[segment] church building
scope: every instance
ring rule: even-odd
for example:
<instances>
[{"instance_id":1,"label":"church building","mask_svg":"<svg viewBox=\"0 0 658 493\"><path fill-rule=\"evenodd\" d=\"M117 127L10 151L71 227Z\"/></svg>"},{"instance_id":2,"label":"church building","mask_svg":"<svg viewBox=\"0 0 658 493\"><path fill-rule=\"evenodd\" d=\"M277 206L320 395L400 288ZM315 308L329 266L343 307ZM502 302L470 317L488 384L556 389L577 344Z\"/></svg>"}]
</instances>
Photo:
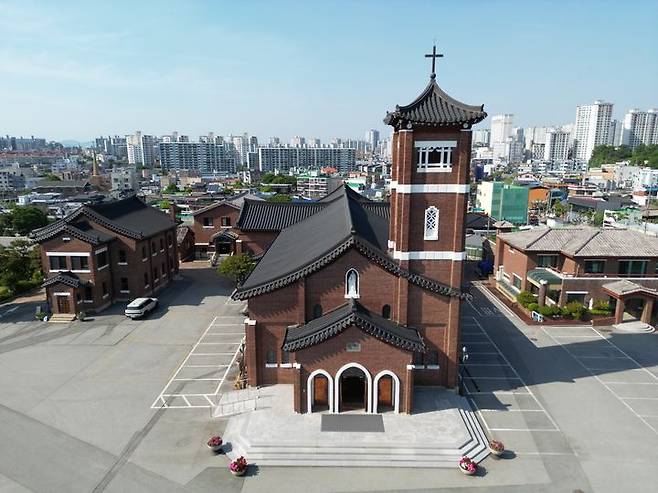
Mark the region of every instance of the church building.
<instances>
[{"instance_id":1,"label":"church building","mask_svg":"<svg viewBox=\"0 0 658 493\"><path fill-rule=\"evenodd\" d=\"M270 244L250 275L234 292L233 298L248 301L245 356L248 385L289 384L294 385L294 410L299 413L360 411L367 413L412 413L414 386L458 387L460 303L468 296L461 289L465 244L465 222L468 192L472 126L486 117L483 106L469 106L450 97L438 86L434 72L435 50L429 84L413 102L387 113L384 122L393 127L392 174L390 203L374 202L343 186L306 209L300 221L261 217L261 221L279 221L287 224ZM271 208L271 214L285 214L295 208Z\"/></svg>"}]
</instances>

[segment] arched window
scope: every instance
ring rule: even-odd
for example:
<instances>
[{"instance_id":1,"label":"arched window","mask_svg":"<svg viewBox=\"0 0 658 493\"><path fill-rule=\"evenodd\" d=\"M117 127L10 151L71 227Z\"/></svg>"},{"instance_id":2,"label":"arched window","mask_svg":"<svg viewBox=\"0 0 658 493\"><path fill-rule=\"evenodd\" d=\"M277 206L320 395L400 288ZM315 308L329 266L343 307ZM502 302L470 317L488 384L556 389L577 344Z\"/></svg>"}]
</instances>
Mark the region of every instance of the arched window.
<instances>
[{"instance_id":1,"label":"arched window","mask_svg":"<svg viewBox=\"0 0 658 493\"><path fill-rule=\"evenodd\" d=\"M391 315L391 307L389 304L385 304L382 308L382 317L388 319L390 319Z\"/></svg>"},{"instance_id":2,"label":"arched window","mask_svg":"<svg viewBox=\"0 0 658 493\"><path fill-rule=\"evenodd\" d=\"M355 269L351 269L346 273L345 290L345 298L359 298L359 277L358 273Z\"/></svg>"},{"instance_id":3,"label":"arched window","mask_svg":"<svg viewBox=\"0 0 658 493\"><path fill-rule=\"evenodd\" d=\"M318 304L317 304L313 306L313 308L312 315L314 320L315 319L321 317L323 314L323 310L322 305Z\"/></svg>"},{"instance_id":4,"label":"arched window","mask_svg":"<svg viewBox=\"0 0 658 493\"><path fill-rule=\"evenodd\" d=\"M424 237L425 240L437 240L438 238L439 215L439 211L435 206L430 206L425 210Z\"/></svg>"}]
</instances>

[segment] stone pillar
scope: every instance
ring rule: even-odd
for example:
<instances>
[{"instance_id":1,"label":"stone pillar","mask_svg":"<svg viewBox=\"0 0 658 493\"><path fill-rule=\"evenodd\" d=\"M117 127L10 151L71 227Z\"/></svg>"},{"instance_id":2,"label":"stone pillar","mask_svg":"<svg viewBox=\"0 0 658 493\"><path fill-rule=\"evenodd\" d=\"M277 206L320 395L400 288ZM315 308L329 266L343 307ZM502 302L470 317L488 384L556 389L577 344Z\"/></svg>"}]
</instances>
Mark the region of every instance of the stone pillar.
<instances>
[{"instance_id":1,"label":"stone pillar","mask_svg":"<svg viewBox=\"0 0 658 493\"><path fill-rule=\"evenodd\" d=\"M257 356L256 331L256 321L248 318L245 321L245 332L246 336L245 349L245 361L248 380L248 386L255 386L259 385L258 359Z\"/></svg>"},{"instance_id":2,"label":"stone pillar","mask_svg":"<svg viewBox=\"0 0 658 493\"><path fill-rule=\"evenodd\" d=\"M647 298L645 301L641 317L641 321L645 323L650 324L651 322L651 317L653 310L654 303L654 299L652 298Z\"/></svg>"},{"instance_id":3,"label":"stone pillar","mask_svg":"<svg viewBox=\"0 0 658 493\"><path fill-rule=\"evenodd\" d=\"M414 374L411 368L412 365L408 365L404 382L404 391L402 397L401 395L402 400L400 412L402 413L411 414L413 407L414 379Z\"/></svg>"},{"instance_id":4,"label":"stone pillar","mask_svg":"<svg viewBox=\"0 0 658 493\"><path fill-rule=\"evenodd\" d=\"M292 367L293 374L294 396L294 412L299 413L305 412L305 406L303 403L307 402L306 401L305 387L303 392L302 390L301 373L301 364L297 363L293 363L293 369Z\"/></svg>"},{"instance_id":5,"label":"stone pillar","mask_svg":"<svg viewBox=\"0 0 658 493\"><path fill-rule=\"evenodd\" d=\"M548 288L548 282L544 280L540 280L540 284L538 296L538 304L539 306L543 306L545 305L545 301Z\"/></svg>"},{"instance_id":6,"label":"stone pillar","mask_svg":"<svg viewBox=\"0 0 658 493\"><path fill-rule=\"evenodd\" d=\"M615 324L620 324L623 320L623 315L625 307L625 301L621 298L617 300L615 312Z\"/></svg>"}]
</instances>

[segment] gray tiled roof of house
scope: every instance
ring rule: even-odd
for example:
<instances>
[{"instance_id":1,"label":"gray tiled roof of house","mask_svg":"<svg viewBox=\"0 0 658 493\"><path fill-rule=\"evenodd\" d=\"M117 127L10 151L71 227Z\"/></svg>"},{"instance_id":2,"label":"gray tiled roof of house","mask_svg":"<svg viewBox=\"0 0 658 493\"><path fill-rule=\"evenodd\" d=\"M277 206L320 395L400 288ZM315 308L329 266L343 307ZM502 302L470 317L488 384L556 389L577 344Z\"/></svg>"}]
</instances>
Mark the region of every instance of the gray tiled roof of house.
<instances>
[{"instance_id":1,"label":"gray tiled roof of house","mask_svg":"<svg viewBox=\"0 0 658 493\"><path fill-rule=\"evenodd\" d=\"M423 126L451 126L472 125L481 121L486 118L487 114L484 110L484 105L474 106L465 104L453 98L443 91L432 77L429 83L422 93L411 103L405 106L397 106L392 112L388 112L384 120L387 125L400 126L404 127L408 123Z\"/></svg>"},{"instance_id":2,"label":"gray tiled roof of house","mask_svg":"<svg viewBox=\"0 0 658 493\"><path fill-rule=\"evenodd\" d=\"M656 290L654 289L643 286L626 279L621 280L609 283L602 286L606 290L616 294L619 296L623 296L642 291L650 293L657 294Z\"/></svg>"},{"instance_id":3,"label":"gray tiled roof of house","mask_svg":"<svg viewBox=\"0 0 658 493\"><path fill-rule=\"evenodd\" d=\"M79 278L74 274L70 272L62 272L45 280L42 284L43 288L44 287L60 283L68 286L76 288L80 286L81 282Z\"/></svg>"},{"instance_id":4,"label":"gray tiled roof of house","mask_svg":"<svg viewBox=\"0 0 658 493\"><path fill-rule=\"evenodd\" d=\"M561 252L567 255L577 257L658 257L658 238L648 236L636 231L613 229L599 229L588 227L572 227L570 228L537 228L527 231L500 234L499 238L512 246L524 251L533 252Z\"/></svg>"},{"instance_id":5,"label":"gray tiled roof of house","mask_svg":"<svg viewBox=\"0 0 658 493\"><path fill-rule=\"evenodd\" d=\"M271 231L280 231L298 222L311 216L326 207L326 203L316 202L292 202L286 203L278 202L256 201L247 198L244 202L236 227L242 230Z\"/></svg>"},{"instance_id":6,"label":"gray tiled roof of house","mask_svg":"<svg viewBox=\"0 0 658 493\"><path fill-rule=\"evenodd\" d=\"M353 325L367 333L387 343L410 351L425 352L425 345L422 338L416 329L405 327L375 314L367 310L352 298L349 302L301 326L288 328L285 337L282 348L286 351L296 351L322 342L334 336Z\"/></svg>"},{"instance_id":7,"label":"gray tiled roof of house","mask_svg":"<svg viewBox=\"0 0 658 493\"><path fill-rule=\"evenodd\" d=\"M137 239L149 237L166 230L175 227L175 223L169 215L146 204L136 197L133 196L125 199L82 206L68 216L32 233L34 239L39 242L47 240L67 228L71 231L79 231L90 237L102 240L107 234L93 228L93 223L97 223L113 232ZM84 229L79 228L86 223L89 226Z\"/></svg>"}]
</instances>

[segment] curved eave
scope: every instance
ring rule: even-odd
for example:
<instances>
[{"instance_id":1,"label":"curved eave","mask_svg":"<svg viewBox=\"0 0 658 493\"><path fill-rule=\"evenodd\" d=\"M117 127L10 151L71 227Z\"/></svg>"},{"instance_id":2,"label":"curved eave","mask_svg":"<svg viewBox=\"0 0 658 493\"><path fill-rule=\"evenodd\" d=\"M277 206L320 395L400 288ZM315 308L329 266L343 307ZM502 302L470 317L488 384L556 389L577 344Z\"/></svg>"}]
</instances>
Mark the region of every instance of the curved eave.
<instances>
[{"instance_id":1,"label":"curved eave","mask_svg":"<svg viewBox=\"0 0 658 493\"><path fill-rule=\"evenodd\" d=\"M366 319L362 317L357 313L352 313L344 318L310 335L284 343L281 349L291 352L298 351L315 345L323 342L337 335L352 325L359 327L363 331L376 338L394 346L410 351L417 352L425 352L426 348L422 339L415 329L406 329L414 332L418 340L408 339L394 335Z\"/></svg>"}]
</instances>

